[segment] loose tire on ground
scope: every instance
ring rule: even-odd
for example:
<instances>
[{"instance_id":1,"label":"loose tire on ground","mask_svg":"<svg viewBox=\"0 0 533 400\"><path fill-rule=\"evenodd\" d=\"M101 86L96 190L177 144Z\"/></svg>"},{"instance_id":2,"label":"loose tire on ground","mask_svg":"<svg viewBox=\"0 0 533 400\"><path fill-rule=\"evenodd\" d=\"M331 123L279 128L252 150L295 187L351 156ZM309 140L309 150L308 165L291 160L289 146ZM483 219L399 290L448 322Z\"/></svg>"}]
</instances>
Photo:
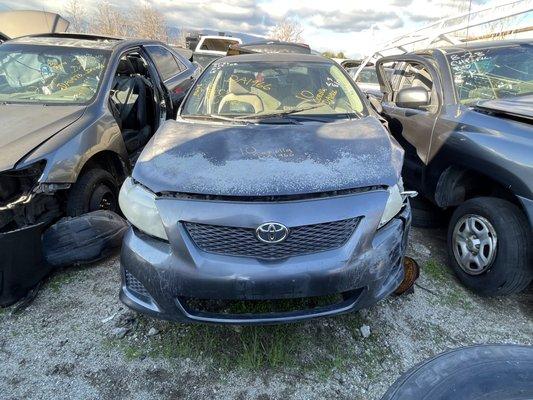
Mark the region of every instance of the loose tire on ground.
<instances>
[{"instance_id":1,"label":"loose tire on ground","mask_svg":"<svg viewBox=\"0 0 533 400\"><path fill-rule=\"evenodd\" d=\"M512 400L529 400L533 398L533 346L505 345L478 345L452 350L438 355L417 365L402 375L388 390L381 400Z\"/></svg>"},{"instance_id":2,"label":"loose tire on ground","mask_svg":"<svg viewBox=\"0 0 533 400\"><path fill-rule=\"evenodd\" d=\"M42 237L43 254L48 264L58 267L64 267L76 264L85 264L95 262L106 257L121 246L123 236L129 225L124 219L114 212L103 210L99 210L76 217L66 217L56 223L46 230Z\"/></svg>"},{"instance_id":3,"label":"loose tire on ground","mask_svg":"<svg viewBox=\"0 0 533 400\"><path fill-rule=\"evenodd\" d=\"M111 173L99 168L92 168L83 173L78 179L76 183L71 187L67 202L67 215L72 217L77 216L93 211L103 209L118 212L118 183L115 177ZM103 201L99 202L100 197Z\"/></svg>"},{"instance_id":4,"label":"loose tire on ground","mask_svg":"<svg viewBox=\"0 0 533 400\"><path fill-rule=\"evenodd\" d=\"M519 292L526 288L532 280L533 274L530 227L524 214L517 206L503 199L488 197L479 197L467 201L459 206L452 215L448 229L448 248L449 264L463 284L480 295L489 296L505 295ZM482 273L476 275L465 272L454 254L454 230L460 221L469 216L479 216L489 222L494 229L497 238L495 255L492 261Z\"/></svg>"}]
</instances>

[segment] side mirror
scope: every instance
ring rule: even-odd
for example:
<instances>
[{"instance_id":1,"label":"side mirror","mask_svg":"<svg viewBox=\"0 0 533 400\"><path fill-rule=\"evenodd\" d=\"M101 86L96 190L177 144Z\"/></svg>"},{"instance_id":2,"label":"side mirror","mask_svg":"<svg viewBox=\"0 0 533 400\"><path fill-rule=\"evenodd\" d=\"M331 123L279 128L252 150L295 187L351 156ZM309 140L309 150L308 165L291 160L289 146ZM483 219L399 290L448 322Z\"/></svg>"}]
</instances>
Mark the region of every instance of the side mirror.
<instances>
[{"instance_id":1,"label":"side mirror","mask_svg":"<svg viewBox=\"0 0 533 400\"><path fill-rule=\"evenodd\" d=\"M403 108L420 109L426 107L430 104L429 93L425 88L417 86L418 87L413 87L401 89L397 94L395 103L399 107Z\"/></svg>"}]
</instances>

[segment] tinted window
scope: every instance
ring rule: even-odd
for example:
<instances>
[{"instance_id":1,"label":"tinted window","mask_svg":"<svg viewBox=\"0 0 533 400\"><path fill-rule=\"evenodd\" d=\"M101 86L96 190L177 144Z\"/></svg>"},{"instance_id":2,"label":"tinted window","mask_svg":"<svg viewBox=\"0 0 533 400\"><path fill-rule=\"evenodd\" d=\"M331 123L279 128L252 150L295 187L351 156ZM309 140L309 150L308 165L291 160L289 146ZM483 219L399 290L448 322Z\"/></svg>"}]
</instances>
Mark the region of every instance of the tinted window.
<instances>
[{"instance_id":1,"label":"tinted window","mask_svg":"<svg viewBox=\"0 0 533 400\"><path fill-rule=\"evenodd\" d=\"M231 44L239 44L239 42L235 40L227 39L214 38L212 39L204 39L204 40L201 46L201 50L216 51L226 52Z\"/></svg>"},{"instance_id":2,"label":"tinted window","mask_svg":"<svg viewBox=\"0 0 533 400\"><path fill-rule=\"evenodd\" d=\"M160 46L147 46L146 49L149 54L154 61L159 72L163 80L166 80L180 73L181 71L176 60L172 54L166 49Z\"/></svg>"}]
</instances>

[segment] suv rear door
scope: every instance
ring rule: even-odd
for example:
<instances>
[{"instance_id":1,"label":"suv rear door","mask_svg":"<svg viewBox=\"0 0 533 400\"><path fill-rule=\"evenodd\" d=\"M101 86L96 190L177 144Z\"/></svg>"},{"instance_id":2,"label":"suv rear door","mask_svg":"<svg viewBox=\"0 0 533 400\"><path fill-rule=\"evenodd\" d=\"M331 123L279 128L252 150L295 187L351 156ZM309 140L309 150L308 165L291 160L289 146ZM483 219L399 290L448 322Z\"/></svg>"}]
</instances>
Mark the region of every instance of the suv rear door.
<instances>
[{"instance_id":1,"label":"suv rear door","mask_svg":"<svg viewBox=\"0 0 533 400\"><path fill-rule=\"evenodd\" d=\"M404 148L405 152L403 175L407 185L411 188L423 191L423 174L425 167L430 163L429 154L434 126L439 115L442 102L442 93L439 75L432 63L422 56L413 55L387 57L380 59L376 65L381 90L384 94L382 102L384 116L388 120L390 129L392 134ZM414 88L418 88L420 94L427 92L428 104L418 105L400 102L403 95L407 93L406 89L411 89L412 94ZM396 63L396 67L392 75L387 74L383 64Z\"/></svg>"}]
</instances>

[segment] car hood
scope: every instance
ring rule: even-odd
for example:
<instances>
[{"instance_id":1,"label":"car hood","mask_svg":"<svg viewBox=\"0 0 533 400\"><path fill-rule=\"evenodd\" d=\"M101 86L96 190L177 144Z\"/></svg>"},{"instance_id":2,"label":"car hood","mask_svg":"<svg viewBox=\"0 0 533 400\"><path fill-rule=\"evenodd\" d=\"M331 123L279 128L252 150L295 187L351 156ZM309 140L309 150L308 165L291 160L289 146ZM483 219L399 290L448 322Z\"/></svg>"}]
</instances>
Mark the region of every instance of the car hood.
<instances>
[{"instance_id":1,"label":"car hood","mask_svg":"<svg viewBox=\"0 0 533 400\"><path fill-rule=\"evenodd\" d=\"M403 151L375 117L368 117L357 120L345 120L328 123L310 122L299 124L253 124L241 125L180 121L166 121L142 152L133 171L133 178L157 193L164 192L174 192L209 195L252 196L292 195L332 191L379 185L394 185L399 179L403 158Z\"/></svg>"},{"instance_id":2,"label":"car hood","mask_svg":"<svg viewBox=\"0 0 533 400\"><path fill-rule=\"evenodd\" d=\"M500 114L504 114L517 117L523 117L532 120L533 118L533 95L522 95L524 96L519 96L507 98L481 101L476 104L475 108L493 111Z\"/></svg>"},{"instance_id":3,"label":"car hood","mask_svg":"<svg viewBox=\"0 0 533 400\"><path fill-rule=\"evenodd\" d=\"M0 153L3 155L0 158L0 171L10 169L14 167L18 161L38 146L81 117L85 108L81 106L48 106L29 104L5 104L0 106L0 122L1 130Z\"/></svg>"}]
</instances>

